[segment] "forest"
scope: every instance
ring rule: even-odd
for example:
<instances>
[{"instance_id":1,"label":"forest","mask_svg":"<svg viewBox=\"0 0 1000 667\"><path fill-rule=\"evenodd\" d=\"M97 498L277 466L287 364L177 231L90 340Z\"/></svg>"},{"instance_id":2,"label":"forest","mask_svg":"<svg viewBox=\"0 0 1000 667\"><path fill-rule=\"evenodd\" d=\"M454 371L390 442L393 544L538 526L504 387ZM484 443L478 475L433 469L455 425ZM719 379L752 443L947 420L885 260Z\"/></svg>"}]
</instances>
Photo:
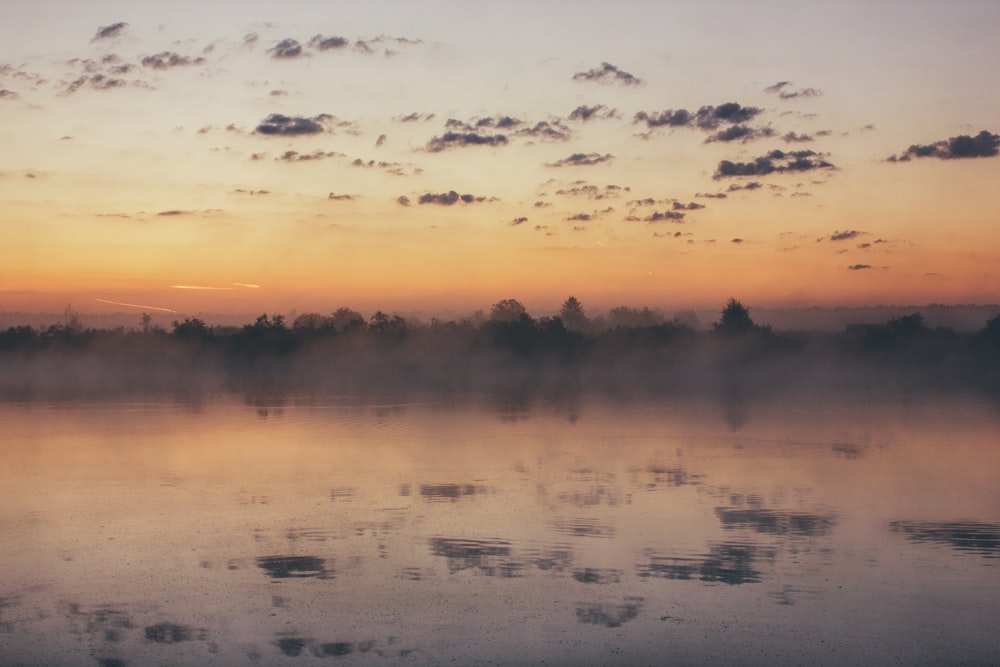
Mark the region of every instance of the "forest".
<instances>
[{"instance_id":1,"label":"forest","mask_svg":"<svg viewBox=\"0 0 1000 667\"><path fill-rule=\"evenodd\" d=\"M451 321L414 322L379 311L367 318L346 306L327 314L305 313L290 323L281 315L263 315L242 326L212 326L195 317L174 321L170 330L153 325L145 312L135 327L85 328L71 312L64 322L43 328L16 325L0 332L0 396L10 399L90 395L235 391L324 392L343 394L374 391L401 394L426 391L449 394L499 390L550 394L597 392L620 396L649 395L759 394L770 395L835 392L970 391L1000 396L1000 314L988 320L977 333L927 327L919 311L876 324L857 324L837 333L779 332L753 321L748 307L734 297L727 302L709 330L697 330L681 316L668 320L646 308L619 307L592 319L575 297L567 298L558 315L534 318L517 299L501 299L486 313Z\"/></svg>"}]
</instances>

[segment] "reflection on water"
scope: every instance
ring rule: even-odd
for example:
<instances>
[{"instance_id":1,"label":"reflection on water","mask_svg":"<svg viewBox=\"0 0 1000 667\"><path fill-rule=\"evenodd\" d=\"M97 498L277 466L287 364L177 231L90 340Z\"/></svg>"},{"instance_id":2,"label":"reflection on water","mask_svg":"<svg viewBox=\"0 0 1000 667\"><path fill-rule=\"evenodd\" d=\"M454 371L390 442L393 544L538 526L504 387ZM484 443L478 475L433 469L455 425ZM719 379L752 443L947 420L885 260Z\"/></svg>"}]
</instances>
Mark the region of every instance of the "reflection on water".
<instances>
[{"instance_id":1,"label":"reflection on water","mask_svg":"<svg viewBox=\"0 0 1000 667\"><path fill-rule=\"evenodd\" d=\"M977 554L990 558L1000 558L1000 524L971 521L937 523L932 522L894 521L890 523L891 530L906 534L909 539L918 542L930 542L943 544L958 550Z\"/></svg>"},{"instance_id":2,"label":"reflection on water","mask_svg":"<svg viewBox=\"0 0 1000 667\"><path fill-rule=\"evenodd\" d=\"M196 665L295 664L321 658L345 664L537 663L986 664L999 662L1000 579L994 564L1000 555L1000 442L996 406L959 401L809 405L615 404L577 400L562 406L506 397L496 404L373 404L260 397L189 404L0 404L0 665Z\"/></svg>"}]
</instances>

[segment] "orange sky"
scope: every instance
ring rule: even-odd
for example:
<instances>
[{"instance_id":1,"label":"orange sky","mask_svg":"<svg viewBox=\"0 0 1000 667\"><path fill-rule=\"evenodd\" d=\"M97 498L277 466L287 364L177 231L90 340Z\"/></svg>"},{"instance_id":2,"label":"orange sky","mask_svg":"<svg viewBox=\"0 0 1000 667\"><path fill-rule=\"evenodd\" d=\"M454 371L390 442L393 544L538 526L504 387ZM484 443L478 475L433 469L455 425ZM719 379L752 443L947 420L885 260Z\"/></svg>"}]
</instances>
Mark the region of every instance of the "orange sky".
<instances>
[{"instance_id":1,"label":"orange sky","mask_svg":"<svg viewBox=\"0 0 1000 667\"><path fill-rule=\"evenodd\" d=\"M571 293L596 310L621 304L671 309L717 305L732 295L761 306L1000 302L1000 230L996 225L1000 92L982 63L1000 61L994 30L1000 20L996 3L886 2L803 8L800 3L706 3L678 8L649 3L511 5L469 13L456 3L392 4L291 2L279 13L271 3L219 3L211 17L190 1L154 8L113 2L63 3L63 13L13 0L0 49L0 213L4 261L0 265L0 310L108 312L158 308L179 313L330 310L342 305L396 310L477 309L511 296L538 312L553 311Z\"/></svg>"}]
</instances>

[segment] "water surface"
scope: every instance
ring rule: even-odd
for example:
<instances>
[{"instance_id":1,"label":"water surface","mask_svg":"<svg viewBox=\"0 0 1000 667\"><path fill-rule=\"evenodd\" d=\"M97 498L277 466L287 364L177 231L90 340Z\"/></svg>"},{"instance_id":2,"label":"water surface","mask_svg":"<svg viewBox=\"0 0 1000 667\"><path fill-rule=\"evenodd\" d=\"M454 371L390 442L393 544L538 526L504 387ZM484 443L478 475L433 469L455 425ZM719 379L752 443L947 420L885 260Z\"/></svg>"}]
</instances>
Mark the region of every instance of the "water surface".
<instances>
[{"instance_id":1,"label":"water surface","mask_svg":"<svg viewBox=\"0 0 1000 667\"><path fill-rule=\"evenodd\" d=\"M981 399L933 398L816 404L693 401L619 404L598 399L552 404L516 400L406 403L224 397L195 401L0 404L0 664L29 665L458 664L490 662L505 664L705 664L995 664L1000 662L1000 437L1000 408Z\"/></svg>"}]
</instances>

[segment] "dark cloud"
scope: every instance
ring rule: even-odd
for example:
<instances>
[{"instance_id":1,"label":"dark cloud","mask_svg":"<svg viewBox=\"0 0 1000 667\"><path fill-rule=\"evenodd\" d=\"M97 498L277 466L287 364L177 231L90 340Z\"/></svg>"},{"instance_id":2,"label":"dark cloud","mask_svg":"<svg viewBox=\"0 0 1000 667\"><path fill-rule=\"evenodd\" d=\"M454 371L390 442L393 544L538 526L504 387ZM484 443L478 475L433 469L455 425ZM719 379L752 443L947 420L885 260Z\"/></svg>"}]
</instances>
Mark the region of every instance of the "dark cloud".
<instances>
[{"instance_id":1,"label":"dark cloud","mask_svg":"<svg viewBox=\"0 0 1000 667\"><path fill-rule=\"evenodd\" d=\"M646 84L643 80L607 62L602 62L600 67L584 72L580 72L573 75L572 79L578 81L593 81L604 84L618 84L628 86L641 86Z\"/></svg>"},{"instance_id":2,"label":"dark cloud","mask_svg":"<svg viewBox=\"0 0 1000 667\"><path fill-rule=\"evenodd\" d=\"M811 87L807 88L795 89L791 88L792 81L781 81L765 88L764 92L778 95L782 99L787 100L802 97L814 97L819 96L823 93L819 90Z\"/></svg>"},{"instance_id":3,"label":"dark cloud","mask_svg":"<svg viewBox=\"0 0 1000 667\"><path fill-rule=\"evenodd\" d=\"M376 168L381 169L390 174L399 176L416 175L422 173L423 169L414 166L396 162L368 160L367 161L357 158L350 163L351 166L361 168Z\"/></svg>"},{"instance_id":4,"label":"dark cloud","mask_svg":"<svg viewBox=\"0 0 1000 667\"><path fill-rule=\"evenodd\" d=\"M723 193L696 193L695 197L701 198L718 199L723 199L727 198L727 194Z\"/></svg>"},{"instance_id":5,"label":"dark cloud","mask_svg":"<svg viewBox=\"0 0 1000 667\"><path fill-rule=\"evenodd\" d=\"M709 136L704 143L741 141L745 143L760 138L770 137L774 135L774 131L768 127L753 128L746 125L732 125Z\"/></svg>"},{"instance_id":6,"label":"dark cloud","mask_svg":"<svg viewBox=\"0 0 1000 667\"><path fill-rule=\"evenodd\" d=\"M564 219L567 221L575 221L584 222L593 220L594 218L593 214L583 213L579 213L568 217Z\"/></svg>"},{"instance_id":7,"label":"dark cloud","mask_svg":"<svg viewBox=\"0 0 1000 667\"><path fill-rule=\"evenodd\" d=\"M793 131L791 131L782 136L782 140L788 143L796 143L809 142L813 141L813 136L808 134L799 134Z\"/></svg>"},{"instance_id":8,"label":"dark cloud","mask_svg":"<svg viewBox=\"0 0 1000 667\"><path fill-rule=\"evenodd\" d=\"M380 134L375 143L375 147L380 147L385 143L387 139L387 135L385 134Z\"/></svg>"},{"instance_id":9,"label":"dark cloud","mask_svg":"<svg viewBox=\"0 0 1000 667\"><path fill-rule=\"evenodd\" d=\"M655 211L641 220L648 223L667 222L680 222L684 220L685 214L682 212L674 210L670 210L663 212Z\"/></svg>"},{"instance_id":10,"label":"dark cloud","mask_svg":"<svg viewBox=\"0 0 1000 667\"><path fill-rule=\"evenodd\" d=\"M722 124L735 125L745 123L751 120L761 113L762 109L755 107L747 107L735 102L728 102L717 106L706 105L699 108L697 112L691 113L686 109L668 110L650 113L643 111L637 112L633 118L633 124L644 124L651 129L662 127L695 127L705 130L716 130ZM733 140L718 138L723 141Z\"/></svg>"},{"instance_id":11,"label":"dark cloud","mask_svg":"<svg viewBox=\"0 0 1000 667\"><path fill-rule=\"evenodd\" d=\"M70 95L85 87L88 87L94 90L104 91L111 90L128 86L129 82L121 78L111 77L99 73L88 76L82 76L71 82L67 86L61 95ZM145 85L137 81L135 85L146 87Z\"/></svg>"},{"instance_id":12,"label":"dark cloud","mask_svg":"<svg viewBox=\"0 0 1000 667\"><path fill-rule=\"evenodd\" d=\"M396 200L397 204L404 206L411 206L411 200L406 196L401 194Z\"/></svg>"},{"instance_id":13,"label":"dark cloud","mask_svg":"<svg viewBox=\"0 0 1000 667\"><path fill-rule=\"evenodd\" d=\"M756 181L752 181L744 184L732 184L727 188L727 192L733 192L742 190L753 191L762 188L763 186L760 182Z\"/></svg>"},{"instance_id":14,"label":"dark cloud","mask_svg":"<svg viewBox=\"0 0 1000 667\"><path fill-rule=\"evenodd\" d=\"M874 268L870 265L866 264L855 264L847 267L848 270L856 271L859 270L869 269Z\"/></svg>"},{"instance_id":15,"label":"dark cloud","mask_svg":"<svg viewBox=\"0 0 1000 667\"><path fill-rule=\"evenodd\" d=\"M515 226L523 224L529 221L527 217L521 216L522 217L515 218L511 223L512 226Z\"/></svg>"},{"instance_id":16,"label":"dark cloud","mask_svg":"<svg viewBox=\"0 0 1000 667\"><path fill-rule=\"evenodd\" d=\"M731 243L737 244L740 244L744 242L744 239L738 237L733 239L732 238Z\"/></svg>"},{"instance_id":17,"label":"dark cloud","mask_svg":"<svg viewBox=\"0 0 1000 667\"><path fill-rule=\"evenodd\" d=\"M446 206L450 206L460 202L467 204L488 201L485 197L468 194L460 194L453 190L446 193L424 193L418 199L418 205L430 204Z\"/></svg>"},{"instance_id":18,"label":"dark cloud","mask_svg":"<svg viewBox=\"0 0 1000 667\"><path fill-rule=\"evenodd\" d=\"M854 239L865 233L857 230L845 230L844 232L836 231L827 238L831 241L844 241Z\"/></svg>"},{"instance_id":19,"label":"dark cloud","mask_svg":"<svg viewBox=\"0 0 1000 667\"><path fill-rule=\"evenodd\" d=\"M453 147L476 146L480 145L497 146L507 145L508 141L506 135L501 134L491 135L483 135L473 132L446 132L444 135L433 137L428 143L425 148L430 152L439 152Z\"/></svg>"},{"instance_id":20,"label":"dark cloud","mask_svg":"<svg viewBox=\"0 0 1000 667\"><path fill-rule=\"evenodd\" d=\"M941 159L955 159L989 157L997 156L1000 151L1000 136L983 129L979 134L974 136L966 135L959 135L948 139L925 145L912 145L904 152L898 156L890 156L887 160L891 162L908 161L912 158L924 158L929 157Z\"/></svg>"},{"instance_id":21,"label":"dark cloud","mask_svg":"<svg viewBox=\"0 0 1000 667\"><path fill-rule=\"evenodd\" d=\"M517 136L522 136L546 140L559 141L565 141L570 139L570 129L557 121L551 123L547 121L541 121L532 126L519 129L514 133Z\"/></svg>"},{"instance_id":22,"label":"dark cloud","mask_svg":"<svg viewBox=\"0 0 1000 667\"><path fill-rule=\"evenodd\" d=\"M787 152L779 150L773 150L766 155L759 157L751 162L734 162L727 160L720 161L713 179L742 176L762 176L774 173L795 172L804 172L819 169L834 169L834 165L823 159L823 154L808 150Z\"/></svg>"},{"instance_id":23,"label":"dark cloud","mask_svg":"<svg viewBox=\"0 0 1000 667\"><path fill-rule=\"evenodd\" d=\"M100 26L92 40L93 41L112 38L120 36L129 25L127 22L117 22L106 26Z\"/></svg>"},{"instance_id":24,"label":"dark cloud","mask_svg":"<svg viewBox=\"0 0 1000 667\"><path fill-rule=\"evenodd\" d=\"M277 161L293 162L317 161L330 158L338 157L342 157L342 154L335 152L326 152L318 150L305 154L293 150L289 150L274 159Z\"/></svg>"},{"instance_id":25,"label":"dark cloud","mask_svg":"<svg viewBox=\"0 0 1000 667\"><path fill-rule=\"evenodd\" d=\"M552 167L577 166L589 166L612 161L615 157L610 154L601 155L600 153L575 153L567 157L552 163L546 165Z\"/></svg>"},{"instance_id":26,"label":"dark cloud","mask_svg":"<svg viewBox=\"0 0 1000 667\"><path fill-rule=\"evenodd\" d=\"M436 114L432 113L423 114L416 112L412 112L405 115L395 117L394 120L401 122L407 122L428 121L434 119Z\"/></svg>"},{"instance_id":27,"label":"dark cloud","mask_svg":"<svg viewBox=\"0 0 1000 667\"><path fill-rule=\"evenodd\" d=\"M327 199L337 201L352 201L356 199L355 195L345 194L335 194L334 192L330 192Z\"/></svg>"},{"instance_id":28,"label":"dark cloud","mask_svg":"<svg viewBox=\"0 0 1000 667\"><path fill-rule=\"evenodd\" d=\"M573 110L569 115L569 120L586 121L600 119L609 119L618 117L617 109L610 109L602 104L590 106L582 105Z\"/></svg>"},{"instance_id":29,"label":"dark cloud","mask_svg":"<svg viewBox=\"0 0 1000 667\"><path fill-rule=\"evenodd\" d=\"M161 53L143 57L140 63L144 66L159 70L164 70L177 67L196 65L203 65L206 61L204 57L191 58L187 56L182 56L174 52L165 51Z\"/></svg>"},{"instance_id":30,"label":"dark cloud","mask_svg":"<svg viewBox=\"0 0 1000 667\"><path fill-rule=\"evenodd\" d=\"M621 192L630 192L630 188L611 184L602 187L577 180L571 188L561 188L555 192L556 195L569 196L585 196L592 199L601 199L618 196Z\"/></svg>"},{"instance_id":31,"label":"dark cloud","mask_svg":"<svg viewBox=\"0 0 1000 667\"><path fill-rule=\"evenodd\" d=\"M678 201L674 201L672 206L673 210L697 210L704 209L705 205L695 202L690 202L686 204Z\"/></svg>"},{"instance_id":32,"label":"dark cloud","mask_svg":"<svg viewBox=\"0 0 1000 667\"><path fill-rule=\"evenodd\" d=\"M256 134L275 136L296 136L318 134L323 133L325 129L322 123L333 119L329 114L323 114L310 118L297 116L293 117L280 114L270 114L255 129Z\"/></svg>"},{"instance_id":33,"label":"dark cloud","mask_svg":"<svg viewBox=\"0 0 1000 667\"><path fill-rule=\"evenodd\" d=\"M317 49L321 51L336 50L347 48L350 44L349 40L343 37L337 36L326 36L318 34L309 40L307 44L309 47Z\"/></svg>"},{"instance_id":34,"label":"dark cloud","mask_svg":"<svg viewBox=\"0 0 1000 667\"><path fill-rule=\"evenodd\" d=\"M272 48L268 50L272 57L276 59L290 59L297 58L303 55L303 47L296 39L286 38L275 44Z\"/></svg>"}]
</instances>

